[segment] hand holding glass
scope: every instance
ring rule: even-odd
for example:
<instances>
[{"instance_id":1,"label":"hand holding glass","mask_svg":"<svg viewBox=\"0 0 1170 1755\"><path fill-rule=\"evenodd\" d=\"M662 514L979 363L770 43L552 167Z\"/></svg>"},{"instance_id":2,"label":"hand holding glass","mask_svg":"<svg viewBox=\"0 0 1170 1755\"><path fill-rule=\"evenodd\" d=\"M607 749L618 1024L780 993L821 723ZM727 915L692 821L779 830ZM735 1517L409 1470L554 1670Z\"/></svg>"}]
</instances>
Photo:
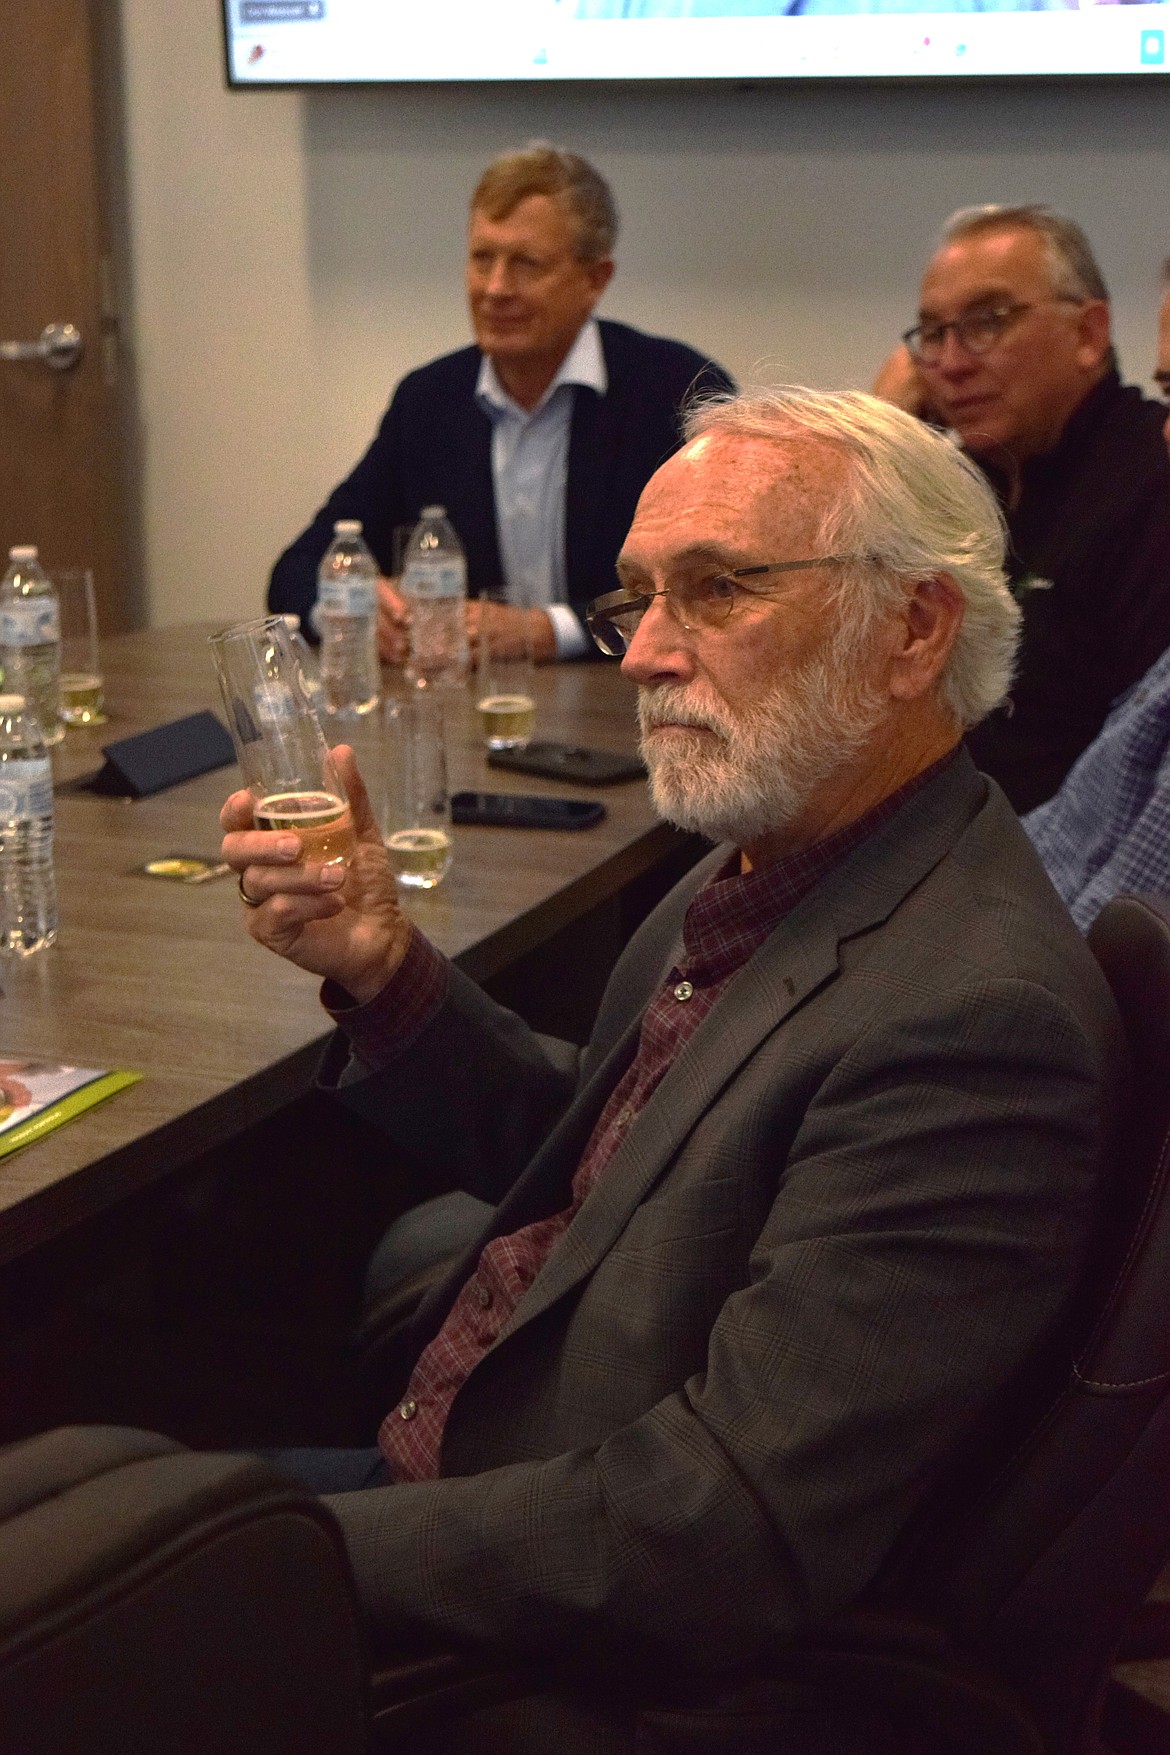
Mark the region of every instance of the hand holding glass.
<instances>
[{"instance_id":1,"label":"hand holding glass","mask_svg":"<svg viewBox=\"0 0 1170 1755\"><path fill-rule=\"evenodd\" d=\"M300 837L306 863L349 865L356 843L348 801L312 703L305 672L282 617L268 617L230 627L209 639L227 716L245 784L252 795L254 824L259 829L292 831Z\"/></svg>"}]
</instances>

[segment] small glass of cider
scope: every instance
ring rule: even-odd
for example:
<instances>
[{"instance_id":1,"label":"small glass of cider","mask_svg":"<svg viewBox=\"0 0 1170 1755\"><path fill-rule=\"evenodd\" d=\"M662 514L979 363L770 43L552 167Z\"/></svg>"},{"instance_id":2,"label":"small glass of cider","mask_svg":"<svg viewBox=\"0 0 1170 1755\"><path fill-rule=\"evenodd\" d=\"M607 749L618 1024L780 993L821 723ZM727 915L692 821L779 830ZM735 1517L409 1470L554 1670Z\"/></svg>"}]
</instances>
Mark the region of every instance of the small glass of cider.
<instances>
[{"instance_id":1,"label":"small glass of cider","mask_svg":"<svg viewBox=\"0 0 1170 1755\"><path fill-rule=\"evenodd\" d=\"M481 595L481 618L476 667L476 707L483 742L489 751L520 750L532 739L536 717L533 650L529 627L517 610L524 611L528 606L493 594Z\"/></svg>"},{"instance_id":2,"label":"small glass of cider","mask_svg":"<svg viewBox=\"0 0 1170 1755\"><path fill-rule=\"evenodd\" d=\"M441 883L450 867L453 852L445 751L443 691L423 686L386 698L384 730L385 745L383 838L397 882L405 890L431 890Z\"/></svg>"},{"instance_id":3,"label":"small glass of cider","mask_svg":"<svg viewBox=\"0 0 1170 1755\"><path fill-rule=\"evenodd\" d=\"M301 838L305 863L348 865L357 842L348 801L312 701L311 681L306 675L302 657L282 616L261 618L225 629L209 638L227 717L245 783L252 796L255 827L262 829L292 831Z\"/></svg>"},{"instance_id":4,"label":"small glass of cider","mask_svg":"<svg viewBox=\"0 0 1170 1755\"><path fill-rule=\"evenodd\" d=\"M61 642L59 717L67 727L105 724L104 701L104 683L99 656L94 576L89 568L66 568L53 571L52 580L58 596Z\"/></svg>"}]
</instances>

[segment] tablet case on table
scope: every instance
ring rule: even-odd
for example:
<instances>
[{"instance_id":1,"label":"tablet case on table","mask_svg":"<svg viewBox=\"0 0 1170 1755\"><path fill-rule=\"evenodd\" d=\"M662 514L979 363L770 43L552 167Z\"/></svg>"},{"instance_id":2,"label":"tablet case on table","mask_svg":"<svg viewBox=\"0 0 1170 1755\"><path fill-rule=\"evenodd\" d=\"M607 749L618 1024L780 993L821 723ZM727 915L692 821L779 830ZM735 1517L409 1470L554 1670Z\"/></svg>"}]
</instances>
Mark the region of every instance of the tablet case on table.
<instances>
[{"instance_id":1,"label":"tablet case on table","mask_svg":"<svg viewBox=\"0 0 1170 1755\"><path fill-rule=\"evenodd\" d=\"M90 790L108 795L135 798L145 797L191 778L236 762L231 736L213 713L204 710L104 746L105 765L90 784Z\"/></svg>"}]
</instances>

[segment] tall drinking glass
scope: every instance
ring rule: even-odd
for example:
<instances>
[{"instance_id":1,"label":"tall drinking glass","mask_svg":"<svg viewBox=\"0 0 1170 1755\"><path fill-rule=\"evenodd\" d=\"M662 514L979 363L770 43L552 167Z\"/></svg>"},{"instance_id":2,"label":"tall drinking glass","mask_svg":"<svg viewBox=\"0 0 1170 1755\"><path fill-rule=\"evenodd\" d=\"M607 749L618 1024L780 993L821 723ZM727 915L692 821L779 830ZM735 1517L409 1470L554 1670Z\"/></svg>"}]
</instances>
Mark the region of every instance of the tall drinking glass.
<instances>
[{"instance_id":1,"label":"tall drinking glass","mask_svg":"<svg viewBox=\"0 0 1170 1755\"><path fill-rule=\"evenodd\" d=\"M245 783L252 796L256 828L293 831L301 838L306 862L347 865L357 845L348 801L313 705L304 669L283 618L276 615L237 625L211 636L210 643L229 725Z\"/></svg>"},{"instance_id":2,"label":"tall drinking glass","mask_svg":"<svg viewBox=\"0 0 1170 1755\"><path fill-rule=\"evenodd\" d=\"M96 725L105 723L103 678L99 659L95 591L92 571L83 567L53 570L52 581L58 597L60 618L61 656L59 716L66 726Z\"/></svg>"},{"instance_id":3,"label":"tall drinking glass","mask_svg":"<svg viewBox=\"0 0 1170 1755\"><path fill-rule=\"evenodd\" d=\"M452 860L451 821L446 769L442 692L432 688L413 688L403 693L388 695L385 702L385 746L382 834L397 882L406 890L434 889L446 875Z\"/></svg>"},{"instance_id":4,"label":"tall drinking glass","mask_svg":"<svg viewBox=\"0 0 1170 1755\"><path fill-rule=\"evenodd\" d=\"M514 606L501 595L480 595L481 617L476 670L476 706L484 743L489 751L521 749L530 741L535 725L534 661L531 632L526 618L509 613Z\"/></svg>"}]
</instances>

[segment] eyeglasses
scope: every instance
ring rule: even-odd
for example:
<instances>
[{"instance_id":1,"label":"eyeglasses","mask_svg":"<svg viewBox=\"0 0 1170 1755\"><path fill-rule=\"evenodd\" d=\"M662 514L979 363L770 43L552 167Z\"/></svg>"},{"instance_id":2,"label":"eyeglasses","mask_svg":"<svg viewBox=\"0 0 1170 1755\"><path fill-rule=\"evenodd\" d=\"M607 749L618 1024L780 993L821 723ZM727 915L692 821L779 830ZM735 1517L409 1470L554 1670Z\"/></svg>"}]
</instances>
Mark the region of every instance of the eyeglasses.
<instances>
[{"instance_id":1,"label":"eyeglasses","mask_svg":"<svg viewBox=\"0 0 1170 1755\"><path fill-rule=\"evenodd\" d=\"M727 622L737 604L745 598L763 596L739 581L771 573L782 573L869 560L865 555L845 554L745 567L654 591L636 593L623 589L601 596L588 605L585 619L596 644L607 656L623 657L646 611L655 597L662 597L683 629L688 632L717 629Z\"/></svg>"},{"instance_id":2,"label":"eyeglasses","mask_svg":"<svg viewBox=\"0 0 1170 1755\"><path fill-rule=\"evenodd\" d=\"M950 322L920 324L904 332L902 339L916 363L928 365L938 364L943 353L948 332L953 333L957 343L967 352L978 356L990 352L1019 317L1041 304L1050 303L1080 305L1085 301L1066 295L1057 295L1050 299L994 306L973 312Z\"/></svg>"}]
</instances>

